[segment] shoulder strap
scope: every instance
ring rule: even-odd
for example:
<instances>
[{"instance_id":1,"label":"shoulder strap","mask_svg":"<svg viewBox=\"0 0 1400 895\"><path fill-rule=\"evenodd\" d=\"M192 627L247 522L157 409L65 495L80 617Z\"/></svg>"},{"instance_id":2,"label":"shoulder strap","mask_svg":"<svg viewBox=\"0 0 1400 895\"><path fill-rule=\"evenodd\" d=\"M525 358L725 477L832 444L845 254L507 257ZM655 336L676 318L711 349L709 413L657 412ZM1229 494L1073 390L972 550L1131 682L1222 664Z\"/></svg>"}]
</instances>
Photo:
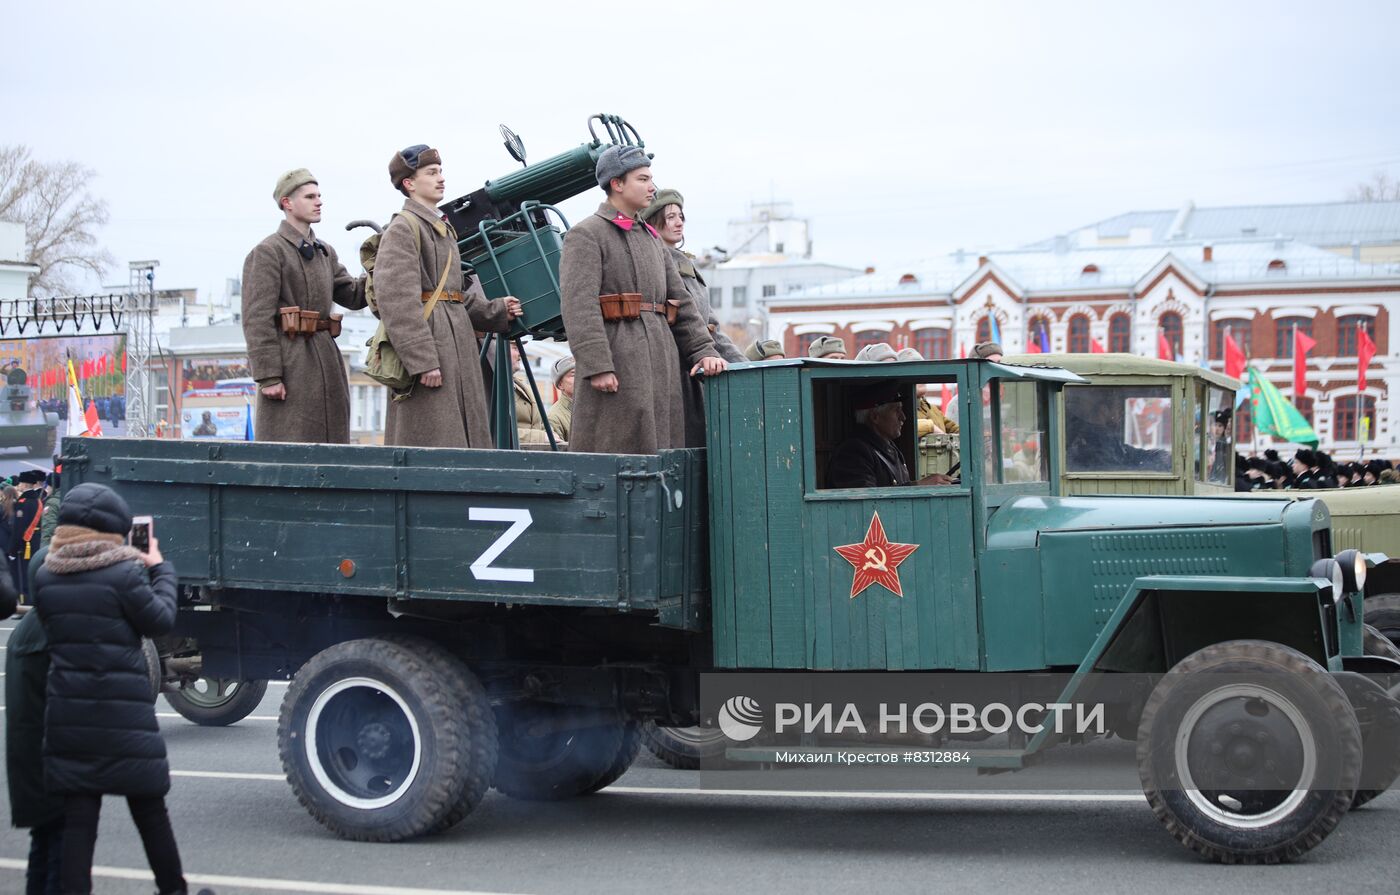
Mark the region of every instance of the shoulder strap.
<instances>
[{"instance_id":1,"label":"shoulder strap","mask_svg":"<svg viewBox=\"0 0 1400 895\"><path fill-rule=\"evenodd\" d=\"M423 317L425 321L429 319L443 292L451 267L450 251L449 256L445 265L434 292L424 306ZM410 215L400 212L398 213L408 220L412 227L416 246L420 257L422 253L422 239L421 232L418 222Z\"/></svg>"},{"instance_id":2,"label":"shoulder strap","mask_svg":"<svg viewBox=\"0 0 1400 895\"><path fill-rule=\"evenodd\" d=\"M44 509L44 501L40 497L38 507L24 534L23 540L27 541L31 540L36 529L41 521Z\"/></svg>"}]
</instances>

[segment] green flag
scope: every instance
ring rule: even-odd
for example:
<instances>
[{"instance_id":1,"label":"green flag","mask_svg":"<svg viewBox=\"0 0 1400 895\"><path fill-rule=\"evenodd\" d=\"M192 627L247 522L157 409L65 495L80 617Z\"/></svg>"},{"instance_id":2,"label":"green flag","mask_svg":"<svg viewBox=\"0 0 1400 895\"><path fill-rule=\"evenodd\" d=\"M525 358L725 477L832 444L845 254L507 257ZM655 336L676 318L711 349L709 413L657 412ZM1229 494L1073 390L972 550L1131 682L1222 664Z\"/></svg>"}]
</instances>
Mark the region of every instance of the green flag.
<instances>
[{"instance_id":1,"label":"green flag","mask_svg":"<svg viewBox=\"0 0 1400 895\"><path fill-rule=\"evenodd\" d=\"M1252 418L1257 431L1263 434L1272 434L1294 443L1317 445L1319 441L1312 428L1296 407L1281 394L1276 387L1251 366L1248 370Z\"/></svg>"}]
</instances>

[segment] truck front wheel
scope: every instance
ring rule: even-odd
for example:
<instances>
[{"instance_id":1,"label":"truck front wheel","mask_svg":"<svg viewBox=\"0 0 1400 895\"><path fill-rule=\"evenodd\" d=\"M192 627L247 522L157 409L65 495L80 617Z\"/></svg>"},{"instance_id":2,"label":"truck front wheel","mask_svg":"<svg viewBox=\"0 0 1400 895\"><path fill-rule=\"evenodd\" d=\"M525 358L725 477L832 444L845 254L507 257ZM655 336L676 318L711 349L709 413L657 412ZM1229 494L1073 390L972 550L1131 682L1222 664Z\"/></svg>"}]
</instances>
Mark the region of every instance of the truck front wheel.
<instances>
[{"instance_id":1,"label":"truck front wheel","mask_svg":"<svg viewBox=\"0 0 1400 895\"><path fill-rule=\"evenodd\" d=\"M202 726L226 726L242 720L254 711L261 702L268 686L267 681L247 681L202 677L167 693L166 698L172 708L184 718Z\"/></svg>"},{"instance_id":2,"label":"truck front wheel","mask_svg":"<svg viewBox=\"0 0 1400 895\"><path fill-rule=\"evenodd\" d=\"M495 771L498 744L495 722L484 687L464 664L430 641L406 638L376 639L343 642L321 652L298 671L284 699L279 719L279 750L284 771L299 801L318 822L341 837L362 841L397 841L444 829L464 817L483 799Z\"/></svg>"},{"instance_id":3,"label":"truck front wheel","mask_svg":"<svg viewBox=\"0 0 1400 895\"><path fill-rule=\"evenodd\" d=\"M1180 661L1154 688L1143 711L1137 753L1141 782L1151 808L1173 837L1192 850L1221 863L1258 864L1294 860L1323 841L1349 809L1361 770L1362 744L1358 721L1344 690L1319 664L1293 649L1266 641L1237 640L1208 646Z\"/></svg>"},{"instance_id":4,"label":"truck front wheel","mask_svg":"<svg viewBox=\"0 0 1400 895\"><path fill-rule=\"evenodd\" d=\"M1400 644L1400 593L1387 593L1366 597L1363 605L1365 623L1375 628L1393 644Z\"/></svg>"},{"instance_id":5,"label":"truck front wheel","mask_svg":"<svg viewBox=\"0 0 1400 895\"><path fill-rule=\"evenodd\" d=\"M1370 723L1363 728L1363 744L1364 758L1361 788L1356 793L1352 807L1357 808L1367 803L1388 789L1400 775L1400 749L1396 748L1396 726L1393 717L1379 717L1373 708ZM1377 628L1367 623L1363 630L1363 647L1365 655L1378 656L1400 661L1400 649ZM1386 698L1382 685L1375 682L1375 691L1370 700L1377 705Z\"/></svg>"}]
</instances>

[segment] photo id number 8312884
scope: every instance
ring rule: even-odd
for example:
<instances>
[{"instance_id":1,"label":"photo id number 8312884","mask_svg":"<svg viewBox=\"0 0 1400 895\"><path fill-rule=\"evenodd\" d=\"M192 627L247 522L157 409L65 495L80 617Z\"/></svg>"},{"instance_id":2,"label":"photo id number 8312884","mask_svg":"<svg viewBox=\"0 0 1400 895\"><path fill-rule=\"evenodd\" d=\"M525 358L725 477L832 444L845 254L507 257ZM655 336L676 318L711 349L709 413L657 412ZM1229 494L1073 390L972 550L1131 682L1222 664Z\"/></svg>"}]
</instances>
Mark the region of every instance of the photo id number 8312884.
<instances>
[{"instance_id":1,"label":"photo id number 8312884","mask_svg":"<svg viewBox=\"0 0 1400 895\"><path fill-rule=\"evenodd\" d=\"M971 752L963 751L933 750L913 750L902 753L902 763L917 764L962 764L971 762Z\"/></svg>"}]
</instances>

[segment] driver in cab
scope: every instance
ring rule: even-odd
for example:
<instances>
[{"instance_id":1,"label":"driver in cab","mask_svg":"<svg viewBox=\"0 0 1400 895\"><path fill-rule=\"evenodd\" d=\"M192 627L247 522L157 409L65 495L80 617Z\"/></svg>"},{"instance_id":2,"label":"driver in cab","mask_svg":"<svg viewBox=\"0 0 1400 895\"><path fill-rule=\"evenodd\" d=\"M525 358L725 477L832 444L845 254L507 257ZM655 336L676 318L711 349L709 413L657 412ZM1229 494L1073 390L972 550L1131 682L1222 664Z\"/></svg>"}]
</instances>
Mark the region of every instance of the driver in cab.
<instances>
[{"instance_id":1,"label":"driver in cab","mask_svg":"<svg viewBox=\"0 0 1400 895\"><path fill-rule=\"evenodd\" d=\"M828 469L828 480L830 488L858 488L903 486L913 484L904 457L895 441L901 435L906 420L903 394L897 385L884 383L867 387L856 392L852 404L856 426L854 433L840 445L832 457ZM944 474L935 473L917 481L921 485L941 485L954 484L955 480Z\"/></svg>"}]
</instances>

